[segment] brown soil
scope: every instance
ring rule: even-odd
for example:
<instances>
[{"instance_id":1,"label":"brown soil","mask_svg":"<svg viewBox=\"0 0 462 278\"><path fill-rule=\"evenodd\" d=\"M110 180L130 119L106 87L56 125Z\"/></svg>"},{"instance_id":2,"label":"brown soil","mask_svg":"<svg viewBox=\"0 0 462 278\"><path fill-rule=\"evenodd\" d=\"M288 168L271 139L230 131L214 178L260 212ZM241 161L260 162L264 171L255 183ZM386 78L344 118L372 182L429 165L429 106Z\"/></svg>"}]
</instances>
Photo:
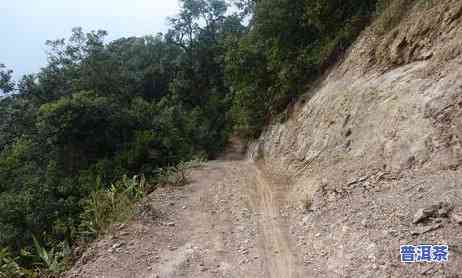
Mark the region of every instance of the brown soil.
<instances>
[{"instance_id":1,"label":"brown soil","mask_svg":"<svg viewBox=\"0 0 462 278\"><path fill-rule=\"evenodd\" d=\"M112 235L95 243L86 253L67 277L218 277L303 277L303 266L293 247L294 243L289 237L287 220L281 213L281 207L283 203L284 179L278 183L269 178L261 169L251 162L243 160L210 161L205 167L193 171L190 184L179 188L161 188L150 195L148 201L155 211L154 215L140 217L128 224L116 227Z\"/></svg>"},{"instance_id":2,"label":"brown soil","mask_svg":"<svg viewBox=\"0 0 462 278\"><path fill-rule=\"evenodd\" d=\"M153 207L154 213L145 210L143 215L114 231L113 235L93 244L66 277L260 277L294 278L299 277L430 277L451 278L462 277L462 54L462 5L460 0L437 1L429 8L415 7L405 14L396 27L385 34L374 33L374 25L363 33L342 62L334 67L329 75L301 101L294 106L293 112L286 122L275 122L266 128L261 137L249 146L248 156L253 159L263 159L265 163L242 160L244 149L235 139L222 160L208 162L205 167L193 171L190 184L180 188L160 188L148 197L146 208ZM428 263L404 264L400 262L400 244L449 244L449 262L440 264ZM422 209L431 210L438 206L449 208L446 212L436 211L421 221L414 221Z\"/></svg>"}]
</instances>

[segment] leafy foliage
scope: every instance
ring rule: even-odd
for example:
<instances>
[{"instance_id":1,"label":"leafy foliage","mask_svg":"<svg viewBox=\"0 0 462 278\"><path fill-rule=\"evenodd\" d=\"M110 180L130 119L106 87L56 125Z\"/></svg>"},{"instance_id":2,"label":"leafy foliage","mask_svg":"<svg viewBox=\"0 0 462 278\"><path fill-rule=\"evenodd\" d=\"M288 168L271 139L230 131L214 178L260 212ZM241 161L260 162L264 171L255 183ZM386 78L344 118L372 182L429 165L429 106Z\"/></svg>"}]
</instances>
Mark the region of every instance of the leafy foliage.
<instances>
[{"instance_id":1,"label":"leafy foliage","mask_svg":"<svg viewBox=\"0 0 462 278\"><path fill-rule=\"evenodd\" d=\"M9 252L7 248L4 248L0 249L0 277L2 278L6 278L19 277L23 276L23 273L20 267L17 262L17 258L13 258Z\"/></svg>"},{"instance_id":2,"label":"leafy foliage","mask_svg":"<svg viewBox=\"0 0 462 278\"><path fill-rule=\"evenodd\" d=\"M6 94L12 92L14 89L14 82L12 82L12 75L13 71L9 69L8 68L7 70L5 65L0 63L0 92L2 92Z\"/></svg>"},{"instance_id":3,"label":"leafy foliage","mask_svg":"<svg viewBox=\"0 0 462 278\"><path fill-rule=\"evenodd\" d=\"M146 189L146 181L144 177L135 176L130 179L123 175L123 178L115 184L111 184L108 188L103 188L100 180L97 180L95 189L84 202L83 211L80 217L82 220L79 227L80 231L84 238L95 238L105 233L112 224L125 221L132 215L134 204L144 197Z\"/></svg>"},{"instance_id":4,"label":"leafy foliage","mask_svg":"<svg viewBox=\"0 0 462 278\"><path fill-rule=\"evenodd\" d=\"M254 137L258 135L265 123L275 115L282 111L300 95L306 91L307 85L321 74L328 66L332 64L353 41L371 17L375 14L376 0L285 0L280 1L264 0L253 2L254 14L247 32L241 37L230 41L226 57L226 75L235 96L233 115L237 130L245 137Z\"/></svg>"},{"instance_id":5,"label":"leafy foliage","mask_svg":"<svg viewBox=\"0 0 462 278\"><path fill-rule=\"evenodd\" d=\"M71 251L66 241L62 242L58 247L61 249L58 251L53 247L49 250L45 249L33 235L33 241L36 253L41 262L37 265L43 265L50 274L49 276L58 274L64 271L65 267L64 263L65 257L69 255Z\"/></svg>"}]
</instances>

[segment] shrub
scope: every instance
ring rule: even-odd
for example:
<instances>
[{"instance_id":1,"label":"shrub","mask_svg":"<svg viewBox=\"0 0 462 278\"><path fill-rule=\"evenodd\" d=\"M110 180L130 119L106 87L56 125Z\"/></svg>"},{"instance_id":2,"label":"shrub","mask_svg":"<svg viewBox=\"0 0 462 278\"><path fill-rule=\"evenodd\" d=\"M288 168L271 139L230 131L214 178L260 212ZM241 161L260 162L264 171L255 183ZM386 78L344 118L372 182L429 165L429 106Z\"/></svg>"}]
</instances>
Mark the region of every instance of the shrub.
<instances>
[{"instance_id":1,"label":"shrub","mask_svg":"<svg viewBox=\"0 0 462 278\"><path fill-rule=\"evenodd\" d=\"M55 247L53 247L49 250L42 246L34 236L33 240L36 253L39 259L39 263L35 264L40 267L39 272L41 273L40 277L44 277L45 275L48 277L58 277L61 272L65 270L65 259L71 255L71 251L69 245L66 241L62 242Z\"/></svg>"},{"instance_id":2,"label":"shrub","mask_svg":"<svg viewBox=\"0 0 462 278\"><path fill-rule=\"evenodd\" d=\"M190 172L193 168L198 168L202 166L206 158L199 156L192 160L185 162L180 162L175 166L171 166L160 168L156 171L156 175L158 185L182 186L187 184Z\"/></svg>"},{"instance_id":3,"label":"shrub","mask_svg":"<svg viewBox=\"0 0 462 278\"><path fill-rule=\"evenodd\" d=\"M81 216L80 232L85 239L95 238L107 232L110 226L115 223L126 222L133 214L133 209L136 202L145 197L146 181L143 176L135 176L130 179L125 176L122 179L112 184L107 188L103 188L100 179L97 179L95 189L88 198L84 201L83 210Z\"/></svg>"},{"instance_id":4,"label":"shrub","mask_svg":"<svg viewBox=\"0 0 462 278\"><path fill-rule=\"evenodd\" d=\"M299 96L305 92L311 83L339 58L375 14L377 0L283 0L279 1L264 0L255 2L255 12L248 31L242 38L229 40L229 45L226 57L226 75L234 94L233 119L240 135L255 137L259 135L263 127L276 115L280 113Z\"/></svg>"},{"instance_id":5,"label":"shrub","mask_svg":"<svg viewBox=\"0 0 462 278\"><path fill-rule=\"evenodd\" d=\"M0 277L3 278L9 278L22 277L24 274L22 270L16 261L18 259L12 257L7 248L4 248L0 249Z\"/></svg>"}]
</instances>

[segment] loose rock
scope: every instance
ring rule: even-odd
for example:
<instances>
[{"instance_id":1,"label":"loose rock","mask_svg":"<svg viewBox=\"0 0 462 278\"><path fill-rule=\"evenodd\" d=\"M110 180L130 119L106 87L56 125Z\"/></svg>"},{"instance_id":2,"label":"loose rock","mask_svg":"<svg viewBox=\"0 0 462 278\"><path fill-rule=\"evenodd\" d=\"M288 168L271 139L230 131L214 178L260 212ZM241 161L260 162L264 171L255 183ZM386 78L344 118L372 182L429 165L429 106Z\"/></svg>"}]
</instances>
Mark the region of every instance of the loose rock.
<instances>
[{"instance_id":1,"label":"loose rock","mask_svg":"<svg viewBox=\"0 0 462 278\"><path fill-rule=\"evenodd\" d=\"M414 216L413 220L413 224L416 224L421 222L427 219L433 215L435 211L434 208L421 208L423 209L419 209Z\"/></svg>"},{"instance_id":2,"label":"loose rock","mask_svg":"<svg viewBox=\"0 0 462 278\"><path fill-rule=\"evenodd\" d=\"M451 216L451 220L456 223L460 225L462 225L462 216L458 214L454 213L452 213Z\"/></svg>"}]
</instances>

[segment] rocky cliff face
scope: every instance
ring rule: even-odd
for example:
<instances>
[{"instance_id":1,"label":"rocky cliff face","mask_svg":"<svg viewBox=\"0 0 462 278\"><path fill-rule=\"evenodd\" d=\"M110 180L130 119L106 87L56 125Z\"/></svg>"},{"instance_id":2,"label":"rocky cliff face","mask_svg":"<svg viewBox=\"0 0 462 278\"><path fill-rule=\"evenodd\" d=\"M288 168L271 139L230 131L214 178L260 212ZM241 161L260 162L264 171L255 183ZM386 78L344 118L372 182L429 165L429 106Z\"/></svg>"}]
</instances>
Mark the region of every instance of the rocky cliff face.
<instances>
[{"instance_id":1,"label":"rocky cliff face","mask_svg":"<svg viewBox=\"0 0 462 278\"><path fill-rule=\"evenodd\" d=\"M249 146L249 156L254 159L263 159L267 167L278 173L289 177L291 186L287 196L288 206L300 207L293 217L293 232L298 235L300 252L305 252L305 264L319 270L316 277L396 277L400 275L407 277L458 277L462 271L462 226L459 222L462 211L462 70L462 1L448 1L419 2L400 18L395 27L383 32L381 24L389 18L381 18L364 32L343 60L321 82L294 106L285 122L275 122L267 128L260 138ZM400 262L399 246L406 243L417 244L428 243L449 245L450 253L449 262L445 264L419 264L405 265ZM435 211L417 223L414 218L422 207Z\"/></svg>"}]
</instances>

